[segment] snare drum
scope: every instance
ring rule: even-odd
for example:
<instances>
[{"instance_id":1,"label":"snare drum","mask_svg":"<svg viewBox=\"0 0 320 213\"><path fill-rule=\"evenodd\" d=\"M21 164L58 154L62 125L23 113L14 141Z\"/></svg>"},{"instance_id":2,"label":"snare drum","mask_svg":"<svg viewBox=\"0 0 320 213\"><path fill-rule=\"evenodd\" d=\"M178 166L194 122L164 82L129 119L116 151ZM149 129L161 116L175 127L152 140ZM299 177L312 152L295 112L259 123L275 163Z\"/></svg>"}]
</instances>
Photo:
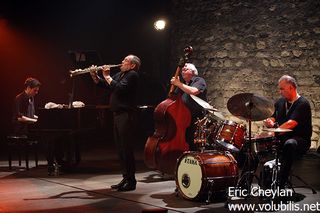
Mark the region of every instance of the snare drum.
<instances>
[{"instance_id":1,"label":"snare drum","mask_svg":"<svg viewBox=\"0 0 320 213\"><path fill-rule=\"evenodd\" d=\"M228 152L209 151L201 152L191 152L186 152L178 159L175 178L178 192L182 197L190 200L199 199L203 198L211 190L212 193L217 192L222 192L227 191L228 187L235 186L237 181L238 175L238 169L236 161L232 155Z\"/></svg>"},{"instance_id":2,"label":"snare drum","mask_svg":"<svg viewBox=\"0 0 320 213\"><path fill-rule=\"evenodd\" d=\"M254 136L256 137L252 138L252 142L255 143L256 154L257 153L261 154L266 153L272 151L273 146L276 145L276 139L273 134L259 134Z\"/></svg>"},{"instance_id":3,"label":"snare drum","mask_svg":"<svg viewBox=\"0 0 320 213\"><path fill-rule=\"evenodd\" d=\"M217 135L216 136L215 140L217 143L225 148L230 151L237 152L241 149L244 143L244 141L246 133L246 129L244 125L236 123L236 122L228 120L226 120L221 125Z\"/></svg>"}]
</instances>

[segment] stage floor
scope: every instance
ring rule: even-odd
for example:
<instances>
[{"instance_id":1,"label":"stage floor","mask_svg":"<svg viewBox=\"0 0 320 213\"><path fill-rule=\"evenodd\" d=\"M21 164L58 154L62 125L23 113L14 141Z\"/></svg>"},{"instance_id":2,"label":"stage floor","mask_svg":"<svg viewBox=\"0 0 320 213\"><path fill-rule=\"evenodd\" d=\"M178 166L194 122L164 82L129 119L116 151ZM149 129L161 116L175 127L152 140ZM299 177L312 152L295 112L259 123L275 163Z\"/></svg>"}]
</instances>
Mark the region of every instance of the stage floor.
<instances>
[{"instance_id":1,"label":"stage floor","mask_svg":"<svg viewBox=\"0 0 320 213\"><path fill-rule=\"evenodd\" d=\"M222 198L216 199L209 203L187 200L183 198L175 192L175 182L171 177L165 176L161 176L158 172L147 169L143 162L143 151L136 151L137 171L136 175L137 181L137 188L135 191L123 192L119 192L109 189L111 185L119 182L121 178L114 150L96 148L82 153L82 161L73 171L55 176L47 176L46 161L42 157L39 167L35 168L32 159L30 163L31 168L28 172L22 167L18 167L16 161L12 171L8 171L8 164L3 155L0 164L0 212L108 212L148 212L165 209L169 212L238 212L241 210L229 210L226 206L226 199ZM296 172L300 176L317 190L317 194L313 194L311 190L306 188L295 188L298 195L290 200L292 208L300 208L299 212L308 205L315 207L307 212L315 212L320 209L320 156L314 152L310 152L295 166ZM229 204L254 204L254 211L258 211L262 203L270 203L270 200L253 197L246 199L238 199L233 196ZM289 212L290 206L284 207ZM270 205L262 208L272 208Z\"/></svg>"}]
</instances>

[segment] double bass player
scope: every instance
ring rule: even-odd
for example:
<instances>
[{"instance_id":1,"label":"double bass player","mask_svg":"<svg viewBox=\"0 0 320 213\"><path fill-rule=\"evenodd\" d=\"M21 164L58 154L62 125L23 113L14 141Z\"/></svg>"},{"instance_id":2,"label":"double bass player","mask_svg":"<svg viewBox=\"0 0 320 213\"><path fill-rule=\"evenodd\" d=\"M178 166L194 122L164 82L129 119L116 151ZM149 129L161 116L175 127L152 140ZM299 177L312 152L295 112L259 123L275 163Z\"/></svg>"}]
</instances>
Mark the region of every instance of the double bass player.
<instances>
[{"instance_id":1,"label":"double bass player","mask_svg":"<svg viewBox=\"0 0 320 213\"><path fill-rule=\"evenodd\" d=\"M155 107L154 115L155 129L154 134L147 139L144 151L144 159L145 163L149 168L156 169L163 173L170 174L174 174L175 172L177 159L186 151L191 150L195 150L195 145L193 144L193 140L195 128L194 122L197 117L203 117L202 108L197 103L193 101L190 95L193 94L199 96L199 98L205 99L206 95L206 84L203 78L197 76L198 72L194 65L187 62L192 50L192 46L187 46L184 50L184 56L180 58L174 77L171 80L171 86L169 91L168 98L163 101ZM178 77L182 73L182 80Z\"/></svg>"},{"instance_id":2,"label":"double bass player","mask_svg":"<svg viewBox=\"0 0 320 213\"><path fill-rule=\"evenodd\" d=\"M207 88L205 80L201 77L198 76L198 71L193 63L186 63L185 64L181 71L181 75L183 79L181 82L179 77L172 77L171 84L177 87L177 92L182 94L181 98L184 103L190 111L191 115L191 122L190 126L186 130L186 140L188 144L191 151L195 151L197 147L195 146L194 141L194 132L196 131L196 127L195 123L198 118L204 118L204 113L203 108L192 99L190 95L194 95L197 96L203 100L207 101Z\"/></svg>"}]
</instances>

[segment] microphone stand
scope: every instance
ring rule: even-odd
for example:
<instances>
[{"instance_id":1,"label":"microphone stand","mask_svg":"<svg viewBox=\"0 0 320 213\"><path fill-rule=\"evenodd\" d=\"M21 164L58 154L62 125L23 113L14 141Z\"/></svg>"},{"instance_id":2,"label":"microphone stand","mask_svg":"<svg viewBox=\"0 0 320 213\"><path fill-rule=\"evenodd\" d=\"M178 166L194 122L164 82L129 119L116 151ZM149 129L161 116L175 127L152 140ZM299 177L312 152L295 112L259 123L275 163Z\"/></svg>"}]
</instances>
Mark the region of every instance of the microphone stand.
<instances>
[{"instance_id":1,"label":"microphone stand","mask_svg":"<svg viewBox=\"0 0 320 213\"><path fill-rule=\"evenodd\" d=\"M69 98L68 102L69 100L68 107L69 109L73 108L73 105L72 104L74 99L75 89L75 84L76 84L75 82L75 78L72 78L72 84L71 93L69 93Z\"/></svg>"}]
</instances>

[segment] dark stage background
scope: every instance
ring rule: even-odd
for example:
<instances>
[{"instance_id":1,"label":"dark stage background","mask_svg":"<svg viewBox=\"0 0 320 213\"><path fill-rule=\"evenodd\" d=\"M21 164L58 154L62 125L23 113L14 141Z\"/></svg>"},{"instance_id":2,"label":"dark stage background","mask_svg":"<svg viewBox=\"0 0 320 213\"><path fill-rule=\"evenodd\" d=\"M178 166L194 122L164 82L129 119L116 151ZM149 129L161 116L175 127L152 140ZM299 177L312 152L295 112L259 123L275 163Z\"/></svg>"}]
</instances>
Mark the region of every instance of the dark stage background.
<instances>
[{"instance_id":1,"label":"dark stage background","mask_svg":"<svg viewBox=\"0 0 320 213\"><path fill-rule=\"evenodd\" d=\"M185 0L125 1L121 0L101 1L38 1L14 1L1 1L0 10L0 42L1 98L2 102L1 119L1 137L9 132L10 124L12 98L23 89L22 85L26 77L31 76L39 78L43 85L36 99L40 108L50 101L58 103L68 103L72 82L68 75L70 69L87 67L93 64L117 64L129 53L137 54L142 60L139 104L155 105L165 98L169 79L175 69L179 57L185 45L192 45L194 50L191 60L197 67L200 75L204 77L208 85L208 99L213 106L221 111L227 119L242 123L247 122L231 115L227 108L227 101L236 94L246 92L259 94L273 101L279 98L277 81L284 73L298 78L299 94L305 96L311 104L313 124L312 149L319 148L320 77L319 73L320 61L319 49L320 45L320 2L311 0L300 1L292 0L284 2L263 0L259 1L241 0L197 1ZM74 99L90 104L106 104L109 93L94 86L88 74L74 78L76 87ZM159 17L164 17L169 21L167 30L161 32L153 30L153 22ZM262 121L252 123L254 133L259 132L263 126Z\"/></svg>"},{"instance_id":2,"label":"dark stage background","mask_svg":"<svg viewBox=\"0 0 320 213\"><path fill-rule=\"evenodd\" d=\"M108 94L104 89L100 89L94 85L88 73L71 79L68 74L70 69L83 68L93 65L114 64L120 63L125 56L131 53L139 56L143 62L140 72L139 105L155 105L165 98L167 81L173 70L169 70L169 62L170 54L169 49L170 29L160 32L153 29L153 23L157 18L167 16L170 5L168 0L144 1L123 1L119 0L105 1L89 1L81 0L79 1L2 1L0 8L0 56L1 84L2 90L0 94L1 104L1 138L10 132L12 102L15 96L23 90L23 84L25 79L30 76L38 78L42 83L40 92L36 97L37 107L44 107L44 104L51 101L57 103L68 103L73 80L75 84L75 95L74 100L79 100L89 105L107 104Z\"/></svg>"}]
</instances>

